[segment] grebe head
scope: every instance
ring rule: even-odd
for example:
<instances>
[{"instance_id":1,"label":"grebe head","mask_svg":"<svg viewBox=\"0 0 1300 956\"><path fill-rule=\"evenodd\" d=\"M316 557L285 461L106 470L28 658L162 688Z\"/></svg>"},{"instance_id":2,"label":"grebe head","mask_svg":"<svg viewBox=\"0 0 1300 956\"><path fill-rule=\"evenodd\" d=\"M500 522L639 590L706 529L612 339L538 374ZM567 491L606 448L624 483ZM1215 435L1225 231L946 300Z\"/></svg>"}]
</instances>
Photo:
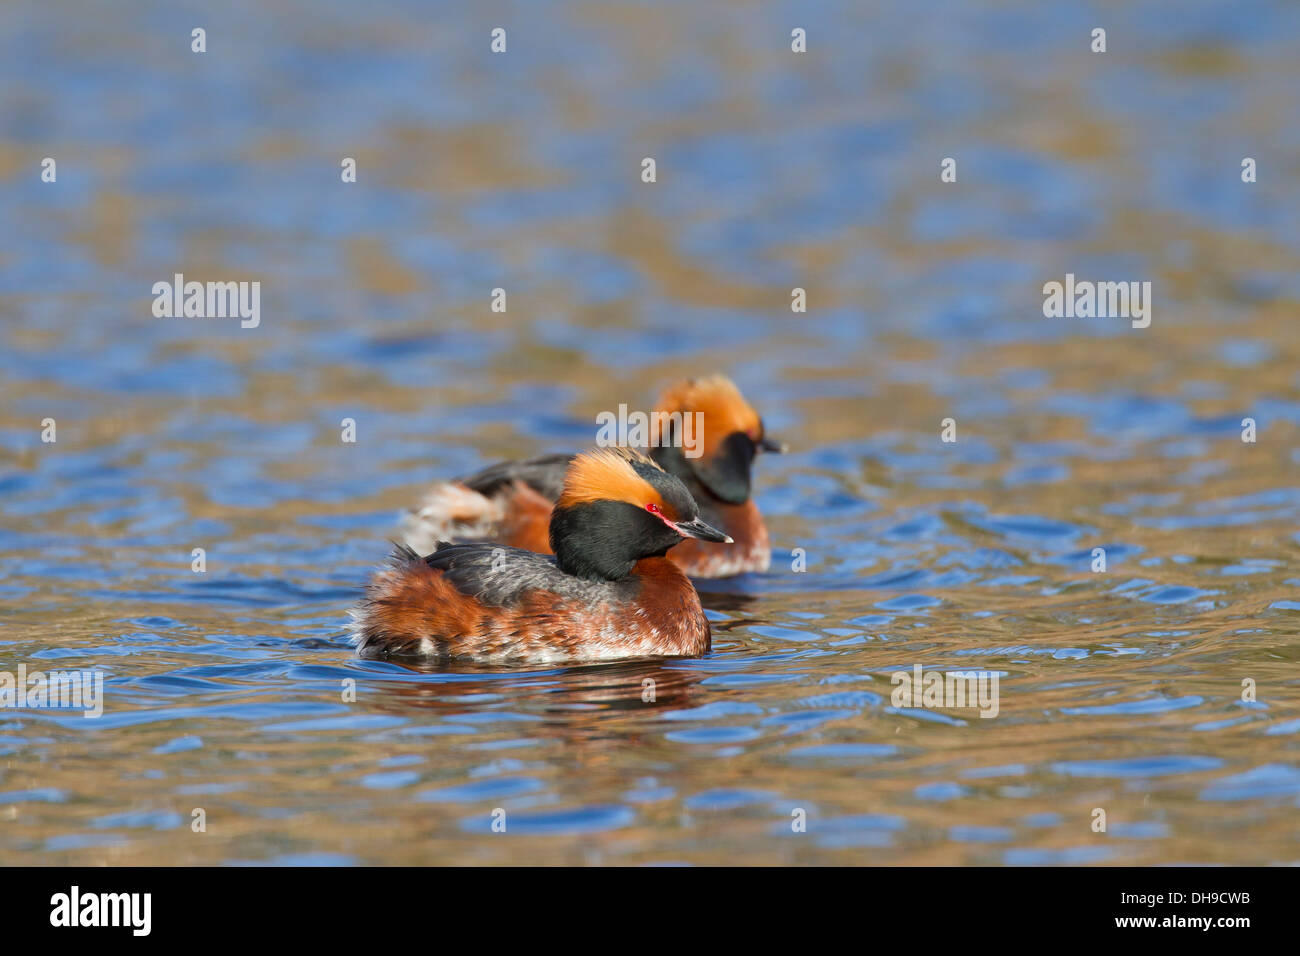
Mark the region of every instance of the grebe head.
<instances>
[{"instance_id":1,"label":"grebe head","mask_svg":"<svg viewBox=\"0 0 1300 956\"><path fill-rule=\"evenodd\" d=\"M618 580L630 574L637 560L662 555L686 537L731 544L731 538L700 520L696 503L680 480L666 472L640 452L619 448L602 449L576 456L565 475L563 491L554 508L550 524L550 543L560 567L570 574L593 579Z\"/></svg>"},{"instance_id":2,"label":"grebe head","mask_svg":"<svg viewBox=\"0 0 1300 956\"><path fill-rule=\"evenodd\" d=\"M674 435L650 452L658 463L673 474L693 476L718 499L730 504L742 504L750 498L753 462L758 451L781 452L786 450L784 445L767 437L760 417L729 378L716 374L704 378L684 380L669 387L660 398L656 411L683 414L703 413L703 432L699 457L688 457Z\"/></svg>"}]
</instances>

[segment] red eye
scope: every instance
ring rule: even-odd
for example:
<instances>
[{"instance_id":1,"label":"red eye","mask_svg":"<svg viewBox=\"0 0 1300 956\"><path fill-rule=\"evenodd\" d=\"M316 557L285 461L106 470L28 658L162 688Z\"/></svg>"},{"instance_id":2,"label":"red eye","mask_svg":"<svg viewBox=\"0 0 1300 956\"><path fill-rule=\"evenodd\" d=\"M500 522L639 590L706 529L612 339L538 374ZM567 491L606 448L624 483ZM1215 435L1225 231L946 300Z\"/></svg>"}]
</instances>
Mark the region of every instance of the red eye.
<instances>
[{"instance_id":1,"label":"red eye","mask_svg":"<svg viewBox=\"0 0 1300 956\"><path fill-rule=\"evenodd\" d=\"M654 503L648 503L646 506L646 510L653 514L662 518L663 516L662 512L658 506Z\"/></svg>"}]
</instances>

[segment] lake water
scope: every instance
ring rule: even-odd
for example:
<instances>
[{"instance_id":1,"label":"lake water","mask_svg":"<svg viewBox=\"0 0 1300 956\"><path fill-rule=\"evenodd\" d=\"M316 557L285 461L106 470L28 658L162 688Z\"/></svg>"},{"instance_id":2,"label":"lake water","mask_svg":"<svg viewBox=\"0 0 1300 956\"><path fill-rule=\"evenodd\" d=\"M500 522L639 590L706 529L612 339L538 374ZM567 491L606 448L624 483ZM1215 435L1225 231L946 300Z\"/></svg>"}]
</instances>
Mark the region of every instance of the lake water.
<instances>
[{"instance_id":1,"label":"lake water","mask_svg":"<svg viewBox=\"0 0 1300 956\"><path fill-rule=\"evenodd\" d=\"M0 710L0 863L507 863L1255 864L1300 862L1300 399L1299 6L1281 2L1096 5L892 3L367 4L6 4L0 28L0 670L98 669L106 678L103 716ZM586 667L438 672L357 660L344 637L345 613L424 486L500 458L589 445L599 410L645 406L669 379L714 370L730 372L792 452L760 460L757 495L776 549L772 572L705 586L715 645L708 658ZM261 322L153 316L151 286L173 277L261 282ZM1152 320L1044 318L1043 284L1065 278L1152 282ZM997 673L999 712L893 707L891 674L914 668ZM1107 27L1107 53L1089 51L1094 26ZM495 26L507 28L507 53L488 50ZM957 159L957 182L939 182L942 158ZM793 28L807 29L808 53L790 52ZM791 313L792 288L807 289L808 312ZM343 157L357 160L357 183L340 182ZM190 52L193 27L206 29L207 53ZM1258 182L1242 183L1242 158L1257 160ZM42 158L56 159L57 181L41 182Z\"/></svg>"}]
</instances>

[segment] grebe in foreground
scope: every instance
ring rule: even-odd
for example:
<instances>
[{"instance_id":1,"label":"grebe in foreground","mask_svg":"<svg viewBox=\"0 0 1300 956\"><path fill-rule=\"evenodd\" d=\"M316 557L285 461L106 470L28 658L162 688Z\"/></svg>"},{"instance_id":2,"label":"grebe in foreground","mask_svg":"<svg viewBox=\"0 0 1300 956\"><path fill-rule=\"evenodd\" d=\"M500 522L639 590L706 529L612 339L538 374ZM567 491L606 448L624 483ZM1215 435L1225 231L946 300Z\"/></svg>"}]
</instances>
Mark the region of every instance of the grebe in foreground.
<instances>
[{"instance_id":1,"label":"grebe in foreground","mask_svg":"<svg viewBox=\"0 0 1300 956\"><path fill-rule=\"evenodd\" d=\"M442 544L427 558L399 545L390 567L375 574L360 605L352 611L354 639L363 657L405 656L498 663L555 663L651 656L692 656L710 650L710 628L692 583L665 554L685 538L722 542L731 540L701 520L694 500L682 482L639 453L625 449L606 449L576 456L568 467L549 522L549 542L556 557L490 543Z\"/></svg>"},{"instance_id":2,"label":"grebe in foreground","mask_svg":"<svg viewBox=\"0 0 1300 956\"><path fill-rule=\"evenodd\" d=\"M758 451L782 451L784 446L766 437L760 417L728 377L715 376L678 382L663 392L655 412L702 415L699 457L688 457L678 435L672 434L647 453L664 469L681 480L699 506L701 517L730 536L735 543L724 545L689 540L670 557L692 577L713 578L768 570L772 554L766 525L751 496L753 464ZM405 516L402 529L405 544L418 551L429 551L440 541L485 538L526 549L549 554L548 528L553 504L561 494L564 475L573 455L553 454L521 461L502 462L462 480L435 485L416 510Z\"/></svg>"}]
</instances>

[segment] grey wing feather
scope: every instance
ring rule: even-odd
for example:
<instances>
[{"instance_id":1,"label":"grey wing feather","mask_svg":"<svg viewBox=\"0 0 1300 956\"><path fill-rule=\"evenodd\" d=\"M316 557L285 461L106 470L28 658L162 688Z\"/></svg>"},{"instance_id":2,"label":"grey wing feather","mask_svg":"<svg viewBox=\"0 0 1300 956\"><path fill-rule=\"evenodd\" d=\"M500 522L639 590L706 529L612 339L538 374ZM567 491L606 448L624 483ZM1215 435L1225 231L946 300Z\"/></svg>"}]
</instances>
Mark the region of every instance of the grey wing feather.
<instances>
[{"instance_id":1,"label":"grey wing feather","mask_svg":"<svg viewBox=\"0 0 1300 956\"><path fill-rule=\"evenodd\" d=\"M515 603L525 591L535 589L562 590L570 577L560 571L550 557L519 549L487 543L471 542L453 544L441 543L433 553L421 560L443 573L444 578L464 594L473 595L488 604L505 607Z\"/></svg>"},{"instance_id":2,"label":"grey wing feather","mask_svg":"<svg viewBox=\"0 0 1300 956\"><path fill-rule=\"evenodd\" d=\"M505 607L515 604L528 591L541 590L591 606L612 601L628 600L638 585L633 577L620 582L587 580L566 573L557 566L554 557L515 548L480 542L442 544L431 554L417 559L442 572L445 578L464 594L473 596L489 605Z\"/></svg>"},{"instance_id":3,"label":"grey wing feather","mask_svg":"<svg viewBox=\"0 0 1300 956\"><path fill-rule=\"evenodd\" d=\"M516 481L522 481L551 501L557 500L562 492L564 475L573 457L569 454L550 454L519 461L507 461L496 463L468 477L460 479L460 483L481 494L490 497L504 485Z\"/></svg>"}]
</instances>

